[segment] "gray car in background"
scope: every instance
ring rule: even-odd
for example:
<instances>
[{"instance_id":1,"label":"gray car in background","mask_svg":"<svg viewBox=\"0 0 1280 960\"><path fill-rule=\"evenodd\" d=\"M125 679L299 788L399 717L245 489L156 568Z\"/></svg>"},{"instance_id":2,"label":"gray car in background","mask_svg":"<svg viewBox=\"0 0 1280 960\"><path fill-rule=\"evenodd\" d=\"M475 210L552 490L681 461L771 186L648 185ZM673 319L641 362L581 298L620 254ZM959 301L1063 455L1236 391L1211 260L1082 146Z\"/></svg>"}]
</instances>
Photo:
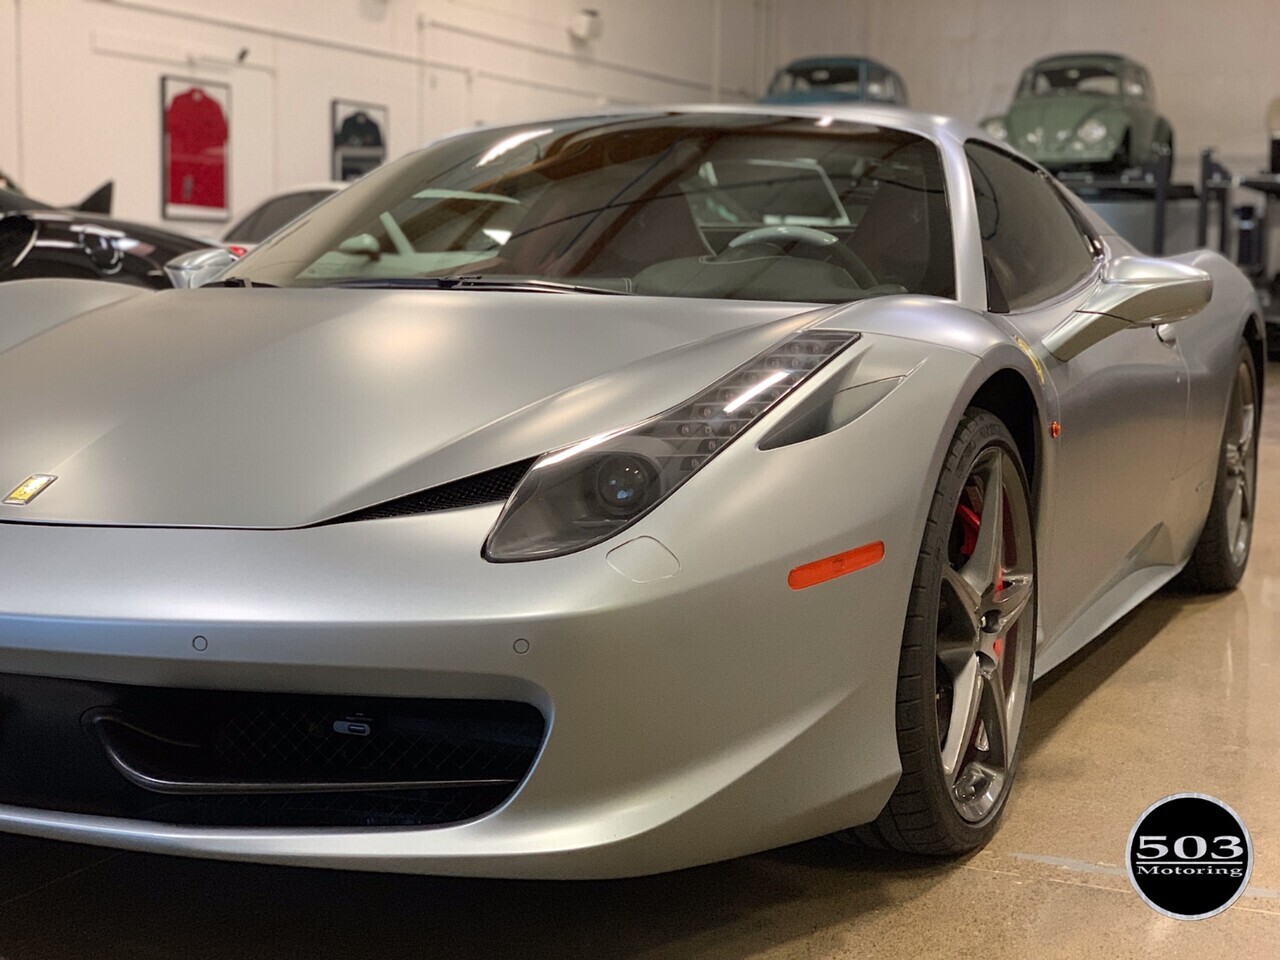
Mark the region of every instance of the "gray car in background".
<instances>
[{"instance_id":1,"label":"gray car in background","mask_svg":"<svg viewBox=\"0 0 1280 960\"><path fill-rule=\"evenodd\" d=\"M0 582L0 830L144 851L336 868L517 877L606 877L667 871L824 835L931 855L969 852L993 835L1015 779L1033 676L1045 674L1175 576L1200 590L1231 589L1249 560L1262 377L1260 316L1248 281L1216 253L1144 258L1039 169L974 127L893 108L816 106L647 109L466 132L391 163L340 193L202 288L157 293L63 280L0 286L0 407L11 412L0 456L5 575Z\"/></svg>"},{"instance_id":2,"label":"gray car in background","mask_svg":"<svg viewBox=\"0 0 1280 960\"><path fill-rule=\"evenodd\" d=\"M295 187L275 194L263 200L237 221L221 236L221 243L241 256L279 230L348 185L340 181Z\"/></svg>"}]
</instances>

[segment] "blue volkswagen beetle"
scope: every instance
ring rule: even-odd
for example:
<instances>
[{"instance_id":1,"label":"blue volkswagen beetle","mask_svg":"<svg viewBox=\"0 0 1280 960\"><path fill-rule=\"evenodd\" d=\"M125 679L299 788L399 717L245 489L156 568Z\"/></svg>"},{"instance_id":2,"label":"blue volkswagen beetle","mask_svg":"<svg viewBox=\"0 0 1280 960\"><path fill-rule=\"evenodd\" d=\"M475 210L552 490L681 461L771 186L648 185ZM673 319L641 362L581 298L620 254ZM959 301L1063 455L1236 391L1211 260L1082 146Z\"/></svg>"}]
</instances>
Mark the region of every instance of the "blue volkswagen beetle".
<instances>
[{"instance_id":1,"label":"blue volkswagen beetle","mask_svg":"<svg viewBox=\"0 0 1280 960\"><path fill-rule=\"evenodd\" d=\"M778 71L760 102L768 104L783 104L863 101L907 105L907 91L901 76L891 69L873 60L860 57L817 57L795 60Z\"/></svg>"}]
</instances>

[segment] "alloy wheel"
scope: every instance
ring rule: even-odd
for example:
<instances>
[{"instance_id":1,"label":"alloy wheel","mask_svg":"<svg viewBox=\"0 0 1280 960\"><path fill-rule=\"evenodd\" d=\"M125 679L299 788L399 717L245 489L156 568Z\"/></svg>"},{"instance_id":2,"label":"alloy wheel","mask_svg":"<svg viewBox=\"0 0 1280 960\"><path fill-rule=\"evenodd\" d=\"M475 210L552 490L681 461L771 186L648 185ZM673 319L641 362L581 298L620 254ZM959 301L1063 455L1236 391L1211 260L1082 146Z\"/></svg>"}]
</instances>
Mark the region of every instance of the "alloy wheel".
<instances>
[{"instance_id":1,"label":"alloy wheel","mask_svg":"<svg viewBox=\"0 0 1280 960\"><path fill-rule=\"evenodd\" d=\"M993 813L1009 783L1030 684L1030 667L1035 637L1034 533L1022 475L1006 450L991 445L976 458L962 489L951 531L948 561L944 566L940 585L936 662L935 702L942 773L951 801L964 819L977 824Z\"/></svg>"},{"instance_id":2,"label":"alloy wheel","mask_svg":"<svg viewBox=\"0 0 1280 960\"><path fill-rule=\"evenodd\" d=\"M1249 550L1254 509L1254 487L1256 479L1256 386L1251 365L1243 361L1238 367L1232 391L1224 444L1225 478L1227 501L1226 527L1232 562L1238 565L1243 564Z\"/></svg>"}]
</instances>

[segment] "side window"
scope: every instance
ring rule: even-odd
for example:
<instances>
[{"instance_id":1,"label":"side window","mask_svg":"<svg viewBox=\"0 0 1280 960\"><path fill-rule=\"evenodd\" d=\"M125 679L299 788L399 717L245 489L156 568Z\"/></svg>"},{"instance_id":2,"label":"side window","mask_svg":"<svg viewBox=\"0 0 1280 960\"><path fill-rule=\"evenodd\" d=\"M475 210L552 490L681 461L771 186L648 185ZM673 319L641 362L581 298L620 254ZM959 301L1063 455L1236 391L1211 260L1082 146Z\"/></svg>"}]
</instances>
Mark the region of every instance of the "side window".
<instances>
[{"instance_id":1,"label":"side window","mask_svg":"<svg viewBox=\"0 0 1280 960\"><path fill-rule=\"evenodd\" d=\"M1086 276L1093 268L1093 245L1090 237L1045 174L1005 153L972 140L965 147L973 184L987 278L989 308L997 313L1025 309L1064 292Z\"/></svg>"},{"instance_id":2,"label":"side window","mask_svg":"<svg viewBox=\"0 0 1280 960\"><path fill-rule=\"evenodd\" d=\"M889 76L885 68L874 63L865 65L865 95L868 100L885 102L893 99Z\"/></svg>"},{"instance_id":3,"label":"side window","mask_svg":"<svg viewBox=\"0 0 1280 960\"><path fill-rule=\"evenodd\" d=\"M307 194L308 205L308 209L315 207L333 195L335 191L328 190L322 191L314 191Z\"/></svg>"},{"instance_id":4,"label":"side window","mask_svg":"<svg viewBox=\"0 0 1280 960\"><path fill-rule=\"evenodd\" d=\"M253 235L244 238L244 242L259 243L315 205L314 193L307 192L287 195L269 202L262 210L251 231Z\"/></svg>"},{"instance_id":5,"label":"side window","mask_svg":"<svg viewBox=\"0 0 1280 960\"><path fill-rule=\"evenodd\" d=\"M252 243L257 242L248 238L257 235L257 225L262 217L263 208L259 207L254 210L237 224L227 231L223 238L225 242L236 243Z\"/></svg>"},{"instance_id":6,"label":"side window","mask_svg":"<svg viewBox=\"0 0 1280 960\"><path fill-rule=\"evenodd\" d=\"M1139 67L1129 67L1125 69L1124 94L1131 99L1143 100L1149 98L1149 91L1145 74Z\"/></svg>"}]
</instances>

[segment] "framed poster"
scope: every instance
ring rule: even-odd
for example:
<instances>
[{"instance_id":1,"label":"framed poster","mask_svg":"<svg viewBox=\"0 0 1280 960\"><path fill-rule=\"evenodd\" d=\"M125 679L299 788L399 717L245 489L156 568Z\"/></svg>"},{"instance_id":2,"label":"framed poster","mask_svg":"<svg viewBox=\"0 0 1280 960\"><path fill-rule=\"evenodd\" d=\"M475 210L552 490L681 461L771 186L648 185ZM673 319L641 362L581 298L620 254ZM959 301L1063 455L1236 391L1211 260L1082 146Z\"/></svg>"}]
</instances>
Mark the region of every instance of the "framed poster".
<instances>
[{"instance_id":1,"label":"framed poster","mask_svg":"<svg viewBox=\"0 0 1280 960\"><path fill-rule=\"evenodd\" d=\"M230 217L228 174L229 154L230 87L226 84L163 75L161 82L163 136L162 141L162 214L165 219L224 221Z\"/></svg>"},{"instance_id":2,"label":"framed poster","mask_svg":"<svg viewBox=\"0 0 1280 960\"><path fill-rule=\"evenodd\" d=\"M333 99L331 106L332 153L332 179L339 181L355 180L385 162L388 125L388 110L385 106L338 99Z\"/></svg>"}]
</instances>

